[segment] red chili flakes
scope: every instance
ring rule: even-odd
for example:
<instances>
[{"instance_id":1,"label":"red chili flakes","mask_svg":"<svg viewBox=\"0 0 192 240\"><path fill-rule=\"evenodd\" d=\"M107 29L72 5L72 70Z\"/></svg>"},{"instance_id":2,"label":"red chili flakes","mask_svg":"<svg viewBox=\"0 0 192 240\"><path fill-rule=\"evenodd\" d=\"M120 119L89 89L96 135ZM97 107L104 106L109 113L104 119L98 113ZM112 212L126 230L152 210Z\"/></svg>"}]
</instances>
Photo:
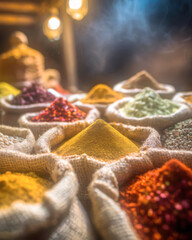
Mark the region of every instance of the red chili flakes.
<instances>
[{"instance_id":1,"label":"red chili flakes","mask_svg":"<svg viewBox=\"0 0 192 240\"><path fill-rule=\"evenodd\" d=\"M86 113L85 113L77 108L77 107L69 103L66 99L60 98L58 98L47 108L37 116L34 116L32 119L33 122L72 122L85 119L86 115Z\"/></svg>"},{"instance_id":2,"label":"red chili flakes","mask_svg":"<svg viewBox=\"0 0 192 240\"><path fill-rule=\"evenodd\" d=\"M192 170L187 167L176 159L172 159L159 169L155 169L133 179L127 185L120 187L120 203L122 208L129 216L141 240L192 240Z\"/></svg>"}]
</instances>

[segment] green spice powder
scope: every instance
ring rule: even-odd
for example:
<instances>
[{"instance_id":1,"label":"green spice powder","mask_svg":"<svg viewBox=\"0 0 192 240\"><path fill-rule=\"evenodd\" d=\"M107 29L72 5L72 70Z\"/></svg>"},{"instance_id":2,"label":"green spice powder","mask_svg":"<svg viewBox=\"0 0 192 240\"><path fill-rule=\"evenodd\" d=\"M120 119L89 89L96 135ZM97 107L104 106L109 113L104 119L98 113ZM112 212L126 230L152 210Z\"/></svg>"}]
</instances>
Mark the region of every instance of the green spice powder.
<instances>
[{"instance_id":1,"label":"green spice powder","mask_svg":"<svg viewBox=\"0 0 192 240\"><path fill-rule=\"evenodd\" d=\"M162 99L155 91L150 88L146 88L141 91L141 92L137 94L132 102L128 102L124 107L119 110L121 114L122 114L127 117L134 117L141 118L146 116L163 115L169 115L177 111L180 107L180 106L167 99Z\"/></svg>"}]
</instances>

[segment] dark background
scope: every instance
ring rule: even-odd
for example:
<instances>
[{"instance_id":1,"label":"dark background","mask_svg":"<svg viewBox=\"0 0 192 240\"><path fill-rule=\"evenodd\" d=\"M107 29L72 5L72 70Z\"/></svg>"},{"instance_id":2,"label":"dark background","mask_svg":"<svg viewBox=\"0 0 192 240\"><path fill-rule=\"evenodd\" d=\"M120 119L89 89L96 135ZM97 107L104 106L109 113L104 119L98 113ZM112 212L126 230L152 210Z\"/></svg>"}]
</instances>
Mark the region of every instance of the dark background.
<instances>
[{"instance_id":1,"label":"dark background","mask_svg":"<svg viewBox=\"0 0 192 240\"><path fill-rule=\"evenodd\" d=\"M82 21L78 22L73 19L74 35L75 35L78 73L79 83L79 88L86 91L90 89L94 84L101 82L106 83L112 86L119 81L124 80L141 70L145 69L151 73L159 82L174 84L178 91L185 90L192 90L192 67L192 0L89 0L89 13ZM30 46L38 50L44 54L46 63L46 68L56 68L61 72L63 81L62 83L65 87L65 70L62 58L62 46L61 41L50 42L42 33L42 23L35 26L23 28L0 27L0 53L8 49L8 36L15 30L21 30L25 32L29 38Z\"/></svg>"}]
</instances>

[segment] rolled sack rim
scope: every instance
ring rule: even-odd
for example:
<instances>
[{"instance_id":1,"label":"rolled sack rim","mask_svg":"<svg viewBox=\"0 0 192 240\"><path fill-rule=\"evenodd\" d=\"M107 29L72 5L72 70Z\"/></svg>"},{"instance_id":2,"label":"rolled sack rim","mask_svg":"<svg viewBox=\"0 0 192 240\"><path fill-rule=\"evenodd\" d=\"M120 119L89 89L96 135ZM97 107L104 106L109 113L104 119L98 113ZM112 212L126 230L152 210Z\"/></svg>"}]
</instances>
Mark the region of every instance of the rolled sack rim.
<instances>
[{"instance_id":1,"label":"rolled sack rim","mask_svg":"<svg viewBox=\"0 0 192 240\"><path fill-rule=\"evenodd\" d=\"M72 185L76 197L78 189L78 185L76 176L73 171L71 165L60 157L53 154L29 155L22 153L17 153L17 154L13 151L0 150L0 157L11 162L10 158L17 162L20 162L21 173L29 172L33 171L38 173L38 167L36 171L30 169L35 167L33 161L41 161L44 157L47 162L47 166L44 167L43 171L50 176L53 182L53 186L45 192L41 203L26 203L22 201L15 201L8 207L0 210L0 239L13 239L13 237L18 237L24 234L34 232L47 226L55 224L57 220L63 213L71 204L71 198L67 203L64 210L60 209L59 206L53 207L56 202L51 200L51 195L55 196L54 192L59 182L66 178L69 173L72 173L71 176L76 184ZM13 224L9 229L7 228L3 229L7 224L8 221L17 218L17 225ZM5 161L2 161L0 165L4 165L3 172L9 171L14 172L10 167L6 165ZM22 161L28 161L28 165L27 163L28 170L24 169L25 167L22 166ZM58 175L54 173L54 169L58 169ZM21 213L25 218L20 218ZM60 167L61 171L57 168ZM64 163L60 165L59 163ZM11 167L14 168L14 166Z\"/></svg>"},{"instance_id":2,"label":"rolled sack rim","mask_svg":"<svg viewBox=\"0 0 192 240\"><path fill-rule=\"evenodd\" d=\"M87 122L91 122L95 120L100 117L99 111L96 108L87 106L79 106L79 109L85 111L87 111L87 115L85 119L82 120L78 120L73 122L42 122L34 122L30 121L31 118L38 115L41 112L27 113L25 114L20 117L18 121L21 127L22 126L26 127L29 126L33 126L37 125L37 127L41 127L48 126L52 127L59 126L69 126L69 127L79 123L83 123L87 121Z\"/></svg>"},{"instance_id":3,"label":"rolled sack rim","mask_svg":"<svg viewBox=\"0 0 192 240\"><path fill-rule=\"evenodd\" d=\"M185 110L185 114L187 113L191 115L192 117L192 112L189 107L185 104L181 103L175 103L180 106L178 110L175 112L171 114L167 115L157 115L141 117L142 118L134 117L127 117L120 113L119 110L121 108L126 104L134 100L134 98L130 97L126 97L126 98L119 100L116 102L112 104L107 108L106 113L108 117L111 114L116 117L122 119L126 121L127 119L127 121L131 120L139 123L143 120L151 120L158 119L167 120L174 117L179 113Z\"/></svg>"},{"instance_id":4,"label":"rolled sack rim","mask_svg":"<svg viewBox=\"0 0 192 240\"><path fill-rule=\"evenodd\" d=\"M24 105L14 105L10 103L13 99L14 97L13 95L9 95L9 96L1 98L0 100L0 104L3 111L10 112L18 114L26 113L32 111L39 111L45 108L50 106L51 102L45 103L40 103Z\"/></svg>"}]
</instances>

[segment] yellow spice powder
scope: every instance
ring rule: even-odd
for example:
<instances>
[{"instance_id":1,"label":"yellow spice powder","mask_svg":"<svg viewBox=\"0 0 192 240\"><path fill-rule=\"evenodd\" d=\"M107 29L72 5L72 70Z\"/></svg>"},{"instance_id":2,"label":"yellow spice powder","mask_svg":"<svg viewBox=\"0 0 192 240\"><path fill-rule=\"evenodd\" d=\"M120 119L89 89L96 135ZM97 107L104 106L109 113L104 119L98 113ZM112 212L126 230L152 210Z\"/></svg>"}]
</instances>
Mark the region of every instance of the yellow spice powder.
<instances>
[{"instance_id":1,"label":"yellow spice powder","mask_svg":"<svg viewBox=\"0 0 192 240\"><path fill-rule=\"evenodd\" d=\"M80 155L85 153L89 156L94 157L100 160L107 161L119 159L131 153L139 152L139 148L129 139L123 135L109 124L104 121L99 119L75 136L69 140L61 144L58 148L53 152L63 156L76 155L74 154Z\"/></svg>"},{"instance_id":2,"label":"yellow spice powder","mask_svg":"<svg viewBox=\"0 0 192 240\"><path fill-rule=\"evenodd\" d=\"M49 180L38 176L34 173L33 172L27 173L19 173L5 172L7 173L0 174L0 208L3 208L8 207L14 202L18 200L20 200L27 203L36 203L41 202L44 194L52 185L52 181Z\"/></svg>"}]
</instances>

